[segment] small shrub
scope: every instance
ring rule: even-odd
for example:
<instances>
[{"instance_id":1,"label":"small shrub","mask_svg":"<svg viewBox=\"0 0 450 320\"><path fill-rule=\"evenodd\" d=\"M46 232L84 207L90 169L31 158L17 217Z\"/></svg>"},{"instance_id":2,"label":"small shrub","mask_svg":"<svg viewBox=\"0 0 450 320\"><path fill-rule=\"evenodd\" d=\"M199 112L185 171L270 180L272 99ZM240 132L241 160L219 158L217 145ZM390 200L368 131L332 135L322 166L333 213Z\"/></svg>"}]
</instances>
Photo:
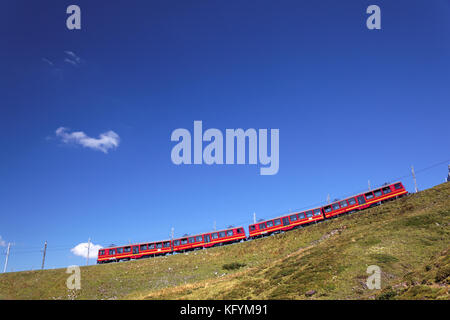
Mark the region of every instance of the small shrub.
<instances>
[{"instance_id":1,"label":"small shrub","mask_svg":"<svg viewBox=\"0 0 450 320\"><path fill-rule=\"evenodd\" d=\"M297 271L297 268L293 267L287 267L282 269L272 276L273 279L277 279L285 277L290 275L296 271Z\"/></svg>"},{"instance_id":2,"label":"small shrub","mask_svg":"<svg viewBox=\"0 0 450 320\"><path fill-rule=\"evenodd\" d=\"M242 263L236 262L232 262L234 263L225 264L221 267L225 270L236 270L242 267L246 266L247 265Z\"/></svg>"},{"instance_id":3,"label":"small shrub","mask_svg":"<svg viewBox=\"0 0 450 320\"><path fill-rule=\"evenodd\" d=\"M389 300L396 296L397 294L396 292L392 290L389 290L381 294L377 297L377 300Z\"/></svg>"},{"instance_id":4,"label":"small shrub","mask_svg":"<svg viewBox=\"0 0 450 320\"><path fill-rule=\"evenodd\" d=\"M449 276L450 278L450 266L446 266L438 270L435 277L435 281L438 282L445 282L445 281Z\"/></svg>"}]
</instances>

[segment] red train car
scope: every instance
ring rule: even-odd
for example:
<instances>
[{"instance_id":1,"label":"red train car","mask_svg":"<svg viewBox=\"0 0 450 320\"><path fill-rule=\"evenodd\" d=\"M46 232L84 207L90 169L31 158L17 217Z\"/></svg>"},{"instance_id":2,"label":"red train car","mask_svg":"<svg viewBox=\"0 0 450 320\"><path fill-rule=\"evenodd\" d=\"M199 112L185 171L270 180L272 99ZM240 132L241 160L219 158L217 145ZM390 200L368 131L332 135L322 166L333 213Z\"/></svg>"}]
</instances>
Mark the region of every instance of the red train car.
<instances>
[{"instance_id":1,"label":"red train car","mask_svg":"<svg viewBox=\"0 0 450 320\"><path fill-rule=\"evenodd\" d=\"M408 193L401 182L396 182L391 184L390 184L374 190L356 195L327 205L322 208L324 214L326 218L330 218L342 214L359 210L362 210L402 196Z\"/></svg>"},{"instance_id":2,"label":"red train car","mask_svg":"<svg viewBox=\"0 0 450 320\"><path fill-rule=\"evenodd\" d=\"M144 258L176 252L184 252L192 250L237 242L246 239L246 235L243 227L238 227L236 228L231 228L214 232L174 239L173 241L169 240L147 243L143 243L114 247L106 248L99 250L97 263L102 263L122 261L126 260Z\"/></svg>"},{"instance_id":3,"label":"red train car","mask_svg":"<svg viewBox=\"0 0 450 320\"><path fill-rule=\"evenodd\" d=\"M250 238L254 238L267 235L275 232L284 231L314 222L333 217L346 213L362 210L402 196L408 193L401 182L396 182L368 192L363 193L341 200L332 203L322 207L269 220L262 221L249 226L249 232Z\"/></svg>"},{"instance_id":4,"label":"red train car","mask_svg":"<svg viewBox=\"0 0 450 320\"><path fill-rule=\"evenodd\" d=\"M148 257L170 253L172 250L172 242L168 240L158 242L135 244L131 245L114 247L106 248L99 250L98 255L97 263L115 262L123 260L137 259L139 258Z\"/></svg>"},{"instance_id":5,"label":"red train car","mask_svg":"<svg viewBox=\"0 0 450 320\"><path fill-rule=\"evenodd\" d=\"M164 241L153 242L147 243L142 243L138 245L139 249L139 254L133 258L151 257L159 255L163 255L171 252L172 250L172 241L170 240L166 240Z\"/></svg>"},{"instance_id":6,"label":"red train car","mask_svg":"<svg viewBox=\"0 0 450 320\"><path fill-rule=\"evenodd\" d=\"M249 225L249 234L250 238L253 238L270 234L276 232L285 231L290 230L297 227L315 222L324 219L324 217L321 208L313 209L297 213L292 213L288 215L269 220L261 221L256 224Z\"/></svg>"},{"instance_id":7,"label":"red train car","mask_svg":"<svg viewBox=\"0 0 450 320\"><path fill-rule=\"evenodd\" d=\"M240 241L246 239L246 235L243 227L237 227L218 231L180 238L173 240L173 251L178 252L183 252L200 248L206 248L214 246L219 245L227 244Z\"/></svg>"}]
</instances>

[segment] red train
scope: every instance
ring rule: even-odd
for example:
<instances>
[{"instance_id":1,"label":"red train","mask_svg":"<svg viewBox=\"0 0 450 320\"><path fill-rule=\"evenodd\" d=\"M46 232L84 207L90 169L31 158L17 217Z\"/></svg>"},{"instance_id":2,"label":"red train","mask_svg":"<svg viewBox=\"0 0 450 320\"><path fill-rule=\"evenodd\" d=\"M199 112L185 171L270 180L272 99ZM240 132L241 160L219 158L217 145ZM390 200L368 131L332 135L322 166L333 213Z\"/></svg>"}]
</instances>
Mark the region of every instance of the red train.
<instances>
[{"instance_id":1,"label":"red train","mask_svg":"<svg viewBox=\"0 0 450 320\"><path fill-rule=\"evenodd\" d=\"M350 213L371 207L407 194L407 192L401 182L397 182L368 192L363 193L341 200L337 201L325 206L297 213L293 213L273 219L258 222L249 226L249 238L255 238L277 232L289 230L311 224L321 220L331 218L346 213Z\"/></svg>"},{"instance_id":2,"label":"red train","mask_svg":"<svg viewBox=\"0 0 450 320\"><path fill-rule=\"evenodd\" d=\"M163 255L175 252L183 252L238 242L247 238L243 227L238 227L228 229L179 238L173 240L169 240L147 243L143 243L117 247L112 247L99 250L97 263L113 262L121 260L126 260L153 257L159 255Z\"/></svg>"},{"instance_id":3,"label":"red train","mask_svg":"<svg viewBox=\"0 0 450 320\"><path fill-rule=\"evenodd\" d=\"M396 182L371 191L355 195L348 198L331 203L324 206L263 221L249 225L249 237L247 238L243 227L235 227L223 230L206 233L169 240L115 247L106 248L99 250L97 263L102 263L151 257L177 252L183 252L238 242L256 238L305 226L326 219L333 218L346 213L351 213L381 204L387 201L392 200L405 195L408 193L401 182Z\"/></svg>"}]
</instances>

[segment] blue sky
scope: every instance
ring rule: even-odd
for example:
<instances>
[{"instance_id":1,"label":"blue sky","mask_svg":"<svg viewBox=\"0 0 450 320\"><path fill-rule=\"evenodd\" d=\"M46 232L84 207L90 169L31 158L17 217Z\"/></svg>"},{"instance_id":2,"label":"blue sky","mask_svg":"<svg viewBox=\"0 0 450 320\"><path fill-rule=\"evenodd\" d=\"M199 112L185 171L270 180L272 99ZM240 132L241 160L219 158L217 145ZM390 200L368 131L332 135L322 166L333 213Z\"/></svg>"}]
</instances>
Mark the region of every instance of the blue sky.
<instances>
[{"instance_id":1,"label":"blue sky","mask_svg":"<svg viewBox=\"0 0 450 320\"><path fill-rule=\"evenodd\" d=\"M424 1L212 1L38 1L3 1L0 23L1 46L0 59L0 251L5 252L4 243L12 242L8 272L40 267L44 240L48 242L46 267L59 267L85 263L85 259L75 255L69 250L90 237L95 244L104 246L169 238L172 226L176 236L211 231L215 220L218 228L237 225L249 226L255 211L258 218L274 216L324 201L329 193L332 199L366 189L368 180L377 185L409 174L411 164L418 170L449 158L450 3L446 0ZM262 177L257 165L173 165L170 155L175 143L169 140L173 130L183 127L193 132L193 120L202 120L204 129L280 129L279 173ZM68 133L79 131L95 139L112 130L120 139L119 145L104 152L65 141L55 131L63 126ZM417 175L420 190L443 182L448 172L445 163ZM72 4L80 5L82 30L71 31L66 28L66 7ZM368 30L366 8L373 3L381 7L382 30ZM411 176L402 179L409 191L414 190Z\"/></svg>"}]
</instances>

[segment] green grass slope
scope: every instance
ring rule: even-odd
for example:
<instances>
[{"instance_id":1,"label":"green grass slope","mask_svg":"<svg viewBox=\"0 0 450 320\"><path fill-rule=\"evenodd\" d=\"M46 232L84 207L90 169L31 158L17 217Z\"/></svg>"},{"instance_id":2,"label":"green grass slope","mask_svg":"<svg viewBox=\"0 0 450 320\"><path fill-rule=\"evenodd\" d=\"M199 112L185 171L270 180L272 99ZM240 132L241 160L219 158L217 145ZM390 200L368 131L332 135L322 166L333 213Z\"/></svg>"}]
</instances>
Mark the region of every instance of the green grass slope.
<instances>
[{"instance_id":1,"label":"green grass slope","mask_svg":"<svg viewBox=\"0 0 450 320\"><path fill-rule=\"evenodd\" d=\"M238 244L170 256L104 265L81 267L81 290L69 290L66 286L67 275L64 269L10 273L0 275L0 299L449 299L448 291L450 270L449 256L450 238L450 184L446 183L392 202L354 214L341 217L304 228L265 238ZM381 290L372 290L366 287L367 269L372 264L381 268Z\"/></svg>"}]
</instances>

